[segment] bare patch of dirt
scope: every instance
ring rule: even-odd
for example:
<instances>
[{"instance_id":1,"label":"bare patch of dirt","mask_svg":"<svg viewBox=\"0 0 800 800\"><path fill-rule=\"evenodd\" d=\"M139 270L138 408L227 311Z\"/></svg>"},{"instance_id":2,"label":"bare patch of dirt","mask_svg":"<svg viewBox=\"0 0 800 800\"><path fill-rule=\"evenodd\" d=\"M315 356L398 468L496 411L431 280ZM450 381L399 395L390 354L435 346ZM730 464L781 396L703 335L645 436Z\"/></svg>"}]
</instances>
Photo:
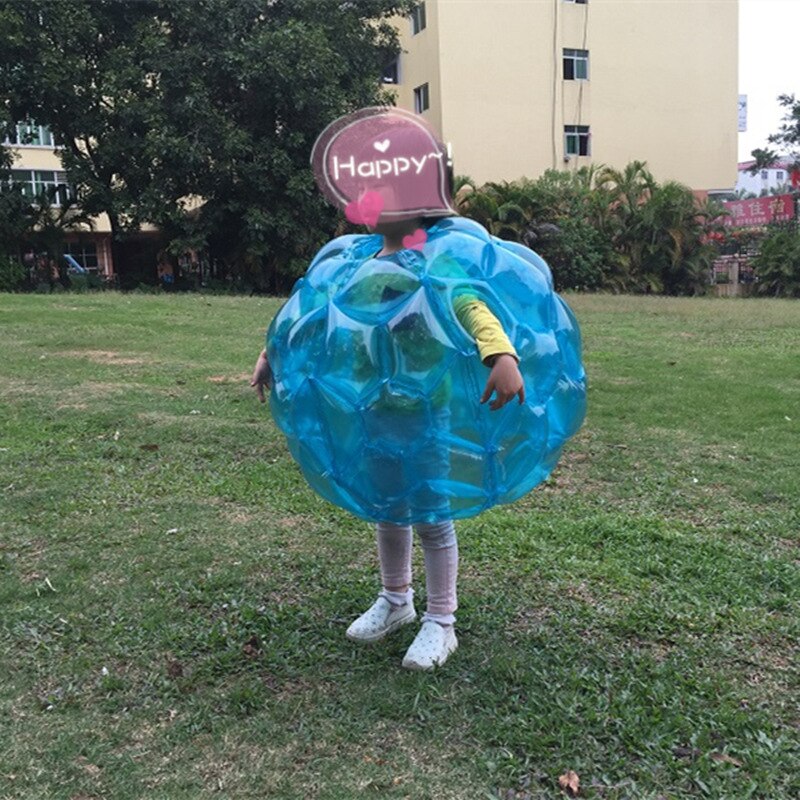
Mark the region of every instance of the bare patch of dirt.
<instances>
[{"instance_id":1,"label":"bare patch of dirt","mask_svg":"<svg viewBox=\"0 0 800 800\"><path fill-rule=\"evenodd\" d=\"M546 482L541 485L540 490L549 493L559 492L569 494L579 493L584 494L602 494L603 484L588 478L588 463L591 457L587 453L573 450L569 450L563 454L558 464Z\"/></svg>"},{"instance_id":2,"label":"bare patch of dirt","mask_svg":"<svg viewBox=\"0 0 800 800\"><path fill-rule=\"evenodd\" d=\"M640 379L628 377L621 377L617 377L607 378L605 382L615 385L641 385L642 381Z\"/></svg>"},{"instance_id":3,"label":"bare patch of dirt","mask_svg":"<svg viewBox=\"0 0 800 800\"><path fill-rule=\"evenodd\" d=\"M210 376L206 379L213 384L239 384L246 381L249 381L251 377L251 373L241 373L236 375L222 375Z\"/></svg>"},{"instance_id":4,"label":"bare patch of dirt","mask_svg":"<svg viewBox=\"0 0 800 800\"><path fill-rule=\"evenodd\" d=\"M548 620L553 616L554 610L547 606L540 606L538 607L524 608L519 610L506 626L513 633L529 633L541 629Z\"/></svg>"},{"instance_id":5,"label":"bare patch of dirt","mask_svg":"<svg viewBox=\"0 0 800 800\"><path fill-rule=\"evenodd\" d=\"M800 539L779 538L776 541L780 549L783 549L800 554Z\"/></svg>"},{"instance_id":6,"label":"bare patch of dirt","mask_svg":"<svg viewBox=\"0 0 800 800\"><path fill-rule=\"evenodd\" d=\"M285 530L308 530L314 527L314 520L312 517L305 515L299 514L297 515L292 515L279 518L276 522L279 527Z\"/></svg>"},{"instance_id":7,"label":"bare patch of dirt","mask_svg":"<svg viewBox=\"0 0 800 800\"><path fill-rule=\"evenodd\" d=\"M633 650L638 654L648 654L653 658L655 662L661 664L670 657L675 647L675 643L668 640L660 640L650 641L634 638L631 643Z\"/></svg>"},{"instance_id":8,"label":"bare patch of dirt","mask_svg":"<svg viewBox=\"0 0 800 800\"><path fill-rule=\"evenodd\" d=\"M123 383L92 381L86 381L74 386L54 386L49 383L38 381L29 381L10 379L0 380L0 396L9 401L39 397L43 398L57 396L59 403L59 408L79 408L83 410L89 404L85 401L95 399L105 399L134 389L149 388L139 384L127 382Z\"/></svg>"},{"instance_id":9,"label":"bare patch of dirt","mask_svg":"<svg viewBox=\"0 0 800 800\"><path fill-rule=\"evenodd\" d=\"M771 670L782 671L790 669L793 663L792 659L795 645L789 638L761 636L755 640L755 648L752 654L752 661Z\"/></svg>"},{"instance_id":10,"label":"bare patch of dirt","mask_svg":"<svg viewBox=\"0 0 800 800\"><path fill-rule=\"evenodd\" d=\"M595 597L590 591L586 583L582 581L576 584L571 584L561 587L561 592L569 597L573 599L577 599L588 605L595 606L597 605Z\"/></svg>"},{"instance_id":11,"label":"bare patch of dirt","mask_svg":"<svg viewBox=\"0 0 800 800\"><path fill-rule=\"evenodd\" d=\"M74 358L84 358L99 364L126 365L138 365L148 363L155 363L155 359L147 359L140 357L135 357L123 354L116 351L100 350L74 350L62 352L61 355Z\"/></svg>"},{"instance_id":12,"label":"bare patch of dirt","mask_svg":"<svg viewBox=\"0 0 800 800\"><path fill-rule=\"evenodd\" d=\"M241 507L225 508L222 513L227 522L234 525L242 524L246 524L256 519L257 515Z\"/></svg>"}]
</instances>

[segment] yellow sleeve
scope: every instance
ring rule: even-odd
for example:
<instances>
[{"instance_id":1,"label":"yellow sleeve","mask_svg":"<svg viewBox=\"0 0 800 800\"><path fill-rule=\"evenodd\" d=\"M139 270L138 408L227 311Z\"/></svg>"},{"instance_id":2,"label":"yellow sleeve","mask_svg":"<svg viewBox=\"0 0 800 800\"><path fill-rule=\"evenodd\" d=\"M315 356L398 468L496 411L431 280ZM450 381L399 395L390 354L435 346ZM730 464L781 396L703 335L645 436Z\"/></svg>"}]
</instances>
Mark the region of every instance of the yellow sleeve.
<instances>
[{"instance_id":1,"label":"yellow sleeve","mask_svg":"<svg viewBox=\"0 0 800 800\"><path fill-rule=\"evenodd\" d=\"M517 354L511 342L497 319L483 302L472 295L467 294L455 297L452 302L458 320L464 328L475 340L479 350L481 362L492 356L502 354L511 354L519 361Z\"/></svg>"}]
</instances>

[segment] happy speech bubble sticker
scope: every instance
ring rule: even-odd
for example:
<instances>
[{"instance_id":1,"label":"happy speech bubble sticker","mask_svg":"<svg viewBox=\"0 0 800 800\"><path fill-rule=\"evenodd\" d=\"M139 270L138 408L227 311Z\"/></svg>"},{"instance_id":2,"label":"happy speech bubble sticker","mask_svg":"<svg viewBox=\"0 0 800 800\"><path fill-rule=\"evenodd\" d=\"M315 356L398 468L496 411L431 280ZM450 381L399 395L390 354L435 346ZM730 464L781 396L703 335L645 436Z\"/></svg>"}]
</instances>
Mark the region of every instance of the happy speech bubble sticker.
<instances>
[{"instance_id":1,"label":"happy speech bubble sticker","mask_svg":"<svg viewBox=\"0 0 800 800\"><path fill-rule=\"evenodd\" d=\"M447 177L447 150L423 119L410 112L390 107L369 107L338 118L326 127L316 141L311 154L311 163L318 186L327 199L345 212L350 221L374 226L379 220L383 222L412 218L416 216L450 216L456 213L452 206Z\"/></svg>"}]
</instances>

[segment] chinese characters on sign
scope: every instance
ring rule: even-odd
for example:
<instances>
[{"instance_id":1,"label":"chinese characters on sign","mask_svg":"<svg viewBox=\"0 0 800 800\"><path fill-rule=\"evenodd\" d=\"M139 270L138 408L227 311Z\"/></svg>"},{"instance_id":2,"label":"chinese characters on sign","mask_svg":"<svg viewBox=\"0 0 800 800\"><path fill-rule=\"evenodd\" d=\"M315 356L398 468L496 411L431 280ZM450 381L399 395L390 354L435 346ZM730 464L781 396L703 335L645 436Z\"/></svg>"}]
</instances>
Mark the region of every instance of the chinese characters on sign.
<instances>
[{"instance_id":1,"label":"chinese characters on sign","mask_svg":"<svg viewBox=\"0 0 800 800\"><path fill-rule=\"evenodd\" d=\"M733 201L722 203L730 215L723 218L723 224L727 227L741 227L762 226L770 223L788 221L795 218L795 207L793 195L787 194L749 200Z\"/></svg>"}]
</instances>

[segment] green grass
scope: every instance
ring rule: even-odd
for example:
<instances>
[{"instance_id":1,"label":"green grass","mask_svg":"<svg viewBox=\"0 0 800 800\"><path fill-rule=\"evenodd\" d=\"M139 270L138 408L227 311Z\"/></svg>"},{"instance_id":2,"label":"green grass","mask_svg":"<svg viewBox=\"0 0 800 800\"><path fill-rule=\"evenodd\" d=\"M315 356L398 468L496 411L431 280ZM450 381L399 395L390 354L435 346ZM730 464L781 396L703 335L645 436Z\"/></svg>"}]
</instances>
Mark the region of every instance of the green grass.
<instances>
[{"instance_id":1,"label":"green grass","mask_svg":"<svg viewBox=\"0 0 800 800\"><path fill-rule=\"evenodd\" d=\"M0 611L0 798L286 798L558 798L560 774L576 771L584 798L650 800L686 798L794 800L800 796L800 685L797 662L800 595L800 302L570 296L582 325L590 383L588 419L550 480L522 501L458 524L461 553L459 650L436 675L407 673L399 663L415 631L408 628L377 648L358 648L344 638L345 626L375 597L377 574L370 527L322 501L308 489L246 379L277 301L217 296L58 295L0 297Z\"/></svg>"}]
</instances>

